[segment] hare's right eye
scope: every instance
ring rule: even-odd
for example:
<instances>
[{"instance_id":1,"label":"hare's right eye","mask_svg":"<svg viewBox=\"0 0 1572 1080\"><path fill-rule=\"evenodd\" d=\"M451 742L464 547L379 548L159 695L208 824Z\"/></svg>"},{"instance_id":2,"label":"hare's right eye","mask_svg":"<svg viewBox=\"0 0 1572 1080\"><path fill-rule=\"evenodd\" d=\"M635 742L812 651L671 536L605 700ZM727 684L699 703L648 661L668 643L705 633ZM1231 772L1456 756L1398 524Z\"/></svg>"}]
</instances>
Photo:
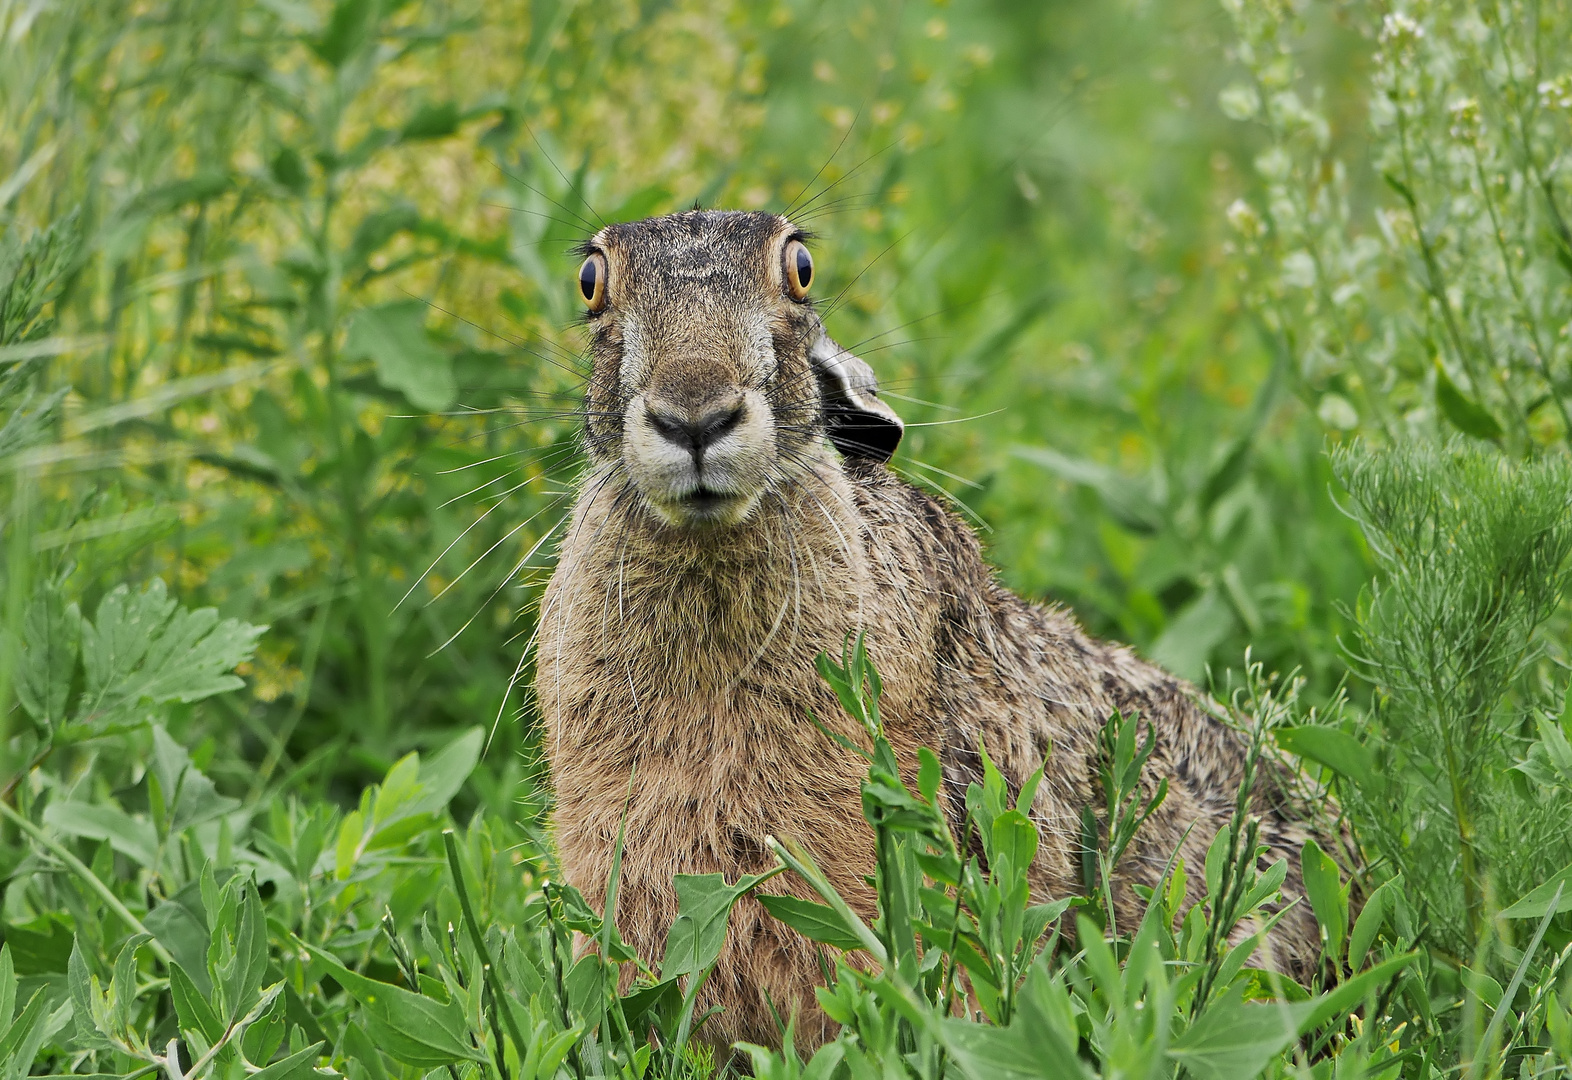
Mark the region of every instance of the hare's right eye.
<instances>
[{"instance_id":1,"label":"hare's right eye","mask_svg":"<svg viewBox=\"0 0 1572 1080\"><path fill-rule=\"evenodd\" d=\"M582 298L591 312L598 312L604 308L606 301L606 287L607 267L604 255L596 252L585 259L579 270L579 286Z\"/></svg>"},{"instance_id":2,"label":"hare's right eye","mask_svg":"<svg viewBox=\"0 0 1572 1080\"><path fill-rule=\"evenodd\" d=\"M801 240L792 239L783 252L785 282L787 291L791 298L800 302L806 300L813 275L813 265L811 256Z\"/></svg>"}]
</instances>

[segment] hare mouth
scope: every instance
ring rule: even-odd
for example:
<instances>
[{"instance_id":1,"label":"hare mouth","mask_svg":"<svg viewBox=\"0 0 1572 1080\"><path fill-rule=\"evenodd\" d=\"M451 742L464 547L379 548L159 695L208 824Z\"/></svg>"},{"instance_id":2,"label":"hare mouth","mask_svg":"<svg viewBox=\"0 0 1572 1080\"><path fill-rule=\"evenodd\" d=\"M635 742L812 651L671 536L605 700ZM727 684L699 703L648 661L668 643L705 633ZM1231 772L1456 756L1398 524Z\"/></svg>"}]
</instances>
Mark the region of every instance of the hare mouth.
<instances>
[{"instance_id":1,"label":"hare mouth","mask_svg":"<svg viewBox=\"0 0 1572 1080\"><path fill-rule=\"evenodd\" d=\"M669 525L678 527L738 524L748 518L757 500L755 495L744 492L724 491L700 485L681 495L657 499L645 498L651 509Z\"/></svg>"},{"instance_id":2,"label":"hare mouth","mask_svg":"<svg viewBox=\"0 0 1572 1080\"><path fill-rule=\"evenodd\" d=\"M752 500L745 494L717 490L700 485L674 502L681 517L698 522L731 522L740 516L738 511L744 510Z\"/></svg>"}]
</instances>

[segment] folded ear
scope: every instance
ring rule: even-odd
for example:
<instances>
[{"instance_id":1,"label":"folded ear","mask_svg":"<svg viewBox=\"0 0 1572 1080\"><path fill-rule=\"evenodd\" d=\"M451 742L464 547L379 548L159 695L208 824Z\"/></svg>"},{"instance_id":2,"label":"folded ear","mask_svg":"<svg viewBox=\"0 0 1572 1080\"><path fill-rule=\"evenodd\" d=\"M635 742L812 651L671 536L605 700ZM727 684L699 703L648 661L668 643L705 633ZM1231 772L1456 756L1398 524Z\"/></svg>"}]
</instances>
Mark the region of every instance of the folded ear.
<instances>
[{"instance_id":1,"label":"folded ear","mask_svg":"<svg viewBox=\"0 0 1572 1080\"><path fill-rule=\"evenodd\" d=\"M904 432L904 424L892 409L877 397L877 380L870 366L822 333L808 354L820 389L826 433L834 446L845 456L887 461L893 456Z\"/></svg>"}]
</instances>

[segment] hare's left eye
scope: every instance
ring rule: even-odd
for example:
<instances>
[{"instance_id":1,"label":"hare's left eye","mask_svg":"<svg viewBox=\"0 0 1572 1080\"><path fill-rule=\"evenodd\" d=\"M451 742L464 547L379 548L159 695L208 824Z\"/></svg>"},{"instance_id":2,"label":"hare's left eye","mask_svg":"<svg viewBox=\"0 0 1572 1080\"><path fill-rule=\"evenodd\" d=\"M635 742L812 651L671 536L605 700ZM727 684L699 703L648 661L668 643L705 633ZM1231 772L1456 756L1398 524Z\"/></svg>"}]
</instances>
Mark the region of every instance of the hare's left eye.
<instances>
[{"instance_id":1,"label":"hare's left eye","mask_svg":"<svg viewBox=\"0 0 1572 1080\"><path fill-rule=\"evenodd\" d=\"M791 240L784 250L784 274L787 291L792 298L799 301L806 299L814 273L813 261L805 245L800 240Z\"/></svg>"},{"instance_id":2,"label":"hare's left eye","mask_svg":"<svg viewBox=\"0 0 1572 1080\"><path fill-rule=\"evenodd\" d=\"M592 314L603 309L606 302L606 286L607 268L605 256L597 251L586 258L579 269L578 281L582 299Z\"/></svg>"}]
</instances>

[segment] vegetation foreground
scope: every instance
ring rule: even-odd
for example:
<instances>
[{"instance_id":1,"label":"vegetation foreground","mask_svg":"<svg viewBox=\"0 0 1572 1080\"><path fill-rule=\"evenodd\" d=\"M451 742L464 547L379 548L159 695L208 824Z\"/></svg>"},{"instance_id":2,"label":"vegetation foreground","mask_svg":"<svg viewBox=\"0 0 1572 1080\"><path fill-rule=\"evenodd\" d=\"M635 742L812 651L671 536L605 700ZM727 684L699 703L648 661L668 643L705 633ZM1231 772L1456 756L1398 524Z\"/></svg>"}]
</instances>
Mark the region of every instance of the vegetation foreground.
<instances>
[{"instance_id":1,"label":"vegetation foreground","mask_svg":"<svg viewBox=\"0 0 1572 1080\"><path fill-rule=\"evenodd\" d=\"M1572 293L1572 213L1564 175L1572 132L1572 4L1540 3L1112 4L571 3L0 0L0 936L0 1075L232 1078L846 1077L1543 1078L1572 1075ZM947 491L996 527L990 546L1013 587L1064 599L1095 632L1123 638L1203 685L1249 739L1251 768L1282 763L1361 859L1307 845L1298 857L1324 948L1320 976L1304 987L1254 964L1288 865L1262 861L1244 787L1200 867L1172 860L1135 926L1114 918L1113 871L1164 792L1140 783L1152 735L1140 716L1108 717L1078 896L1029 897L1034 781L1012 791L989 765L957 838L937 805L938 762L896 763L879 722L879 644L854 637L818 670L865 733L863 810L877 841L879 919L862 923L789 840L770 875L678 877L681 910L659 964L642 964L576 890L555 879L526 686L534 600L574 473L579 368L566 249L599 220L665 211L694 201L793 210L824 235L827 317L875 363L912 424L896 468ZM798 1046L711 1048L694 1005L736 901L756 889L771 914L824 947L823 1010L843 1027L826 1047ZM796 875L820 901L768 896L775 875ZM1204 881L1205 902L1183 910L1186 879Z\"/></svg>"}]
</instances>

